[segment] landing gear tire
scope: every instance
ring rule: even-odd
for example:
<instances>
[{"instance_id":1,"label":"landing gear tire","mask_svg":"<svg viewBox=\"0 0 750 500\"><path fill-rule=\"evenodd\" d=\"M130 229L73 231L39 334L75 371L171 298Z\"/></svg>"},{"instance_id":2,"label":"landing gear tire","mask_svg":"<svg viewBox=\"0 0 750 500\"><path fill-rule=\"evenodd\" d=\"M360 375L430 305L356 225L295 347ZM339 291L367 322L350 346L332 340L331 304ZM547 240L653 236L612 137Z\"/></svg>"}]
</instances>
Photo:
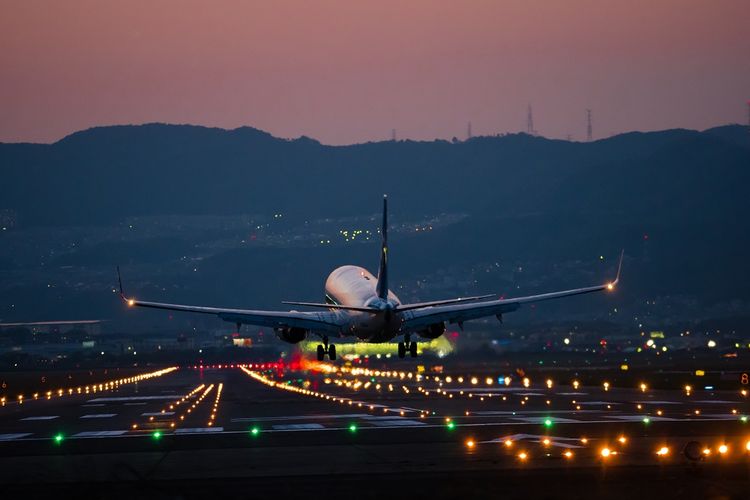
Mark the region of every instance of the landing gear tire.
<instances>
[{"instance_id":1,"label":"landing gear tire","mask_svg":"<svg viewBox=\"0 0 750 500\"><path fill-rule=\"evenodd\" d=\"M334 344L330 344L328 348L328 352L329 360L334 361L336 358L336 349Z\"/></svg>"},{"instance_id":2,"label":"landing gear tire","mask_svg":"<svg viewBox=\"0 0 750 500\"><path fill-rule=\"evenodd\" d=\"M416 358L418 353L417 354L417 349L418 345L417 342L410 342L409 347L409 351L412 358Z\"/></svg>"},{"instance_id":3,"label":"landing gear tire","mask_svg":"<svg viewBox=\"0 0 750 500\"><path fill-rule=\"evenodd\" d=\"M406 353L406 347L404 343L405 342L399 342L398 345L398 354L399 358L404 358Z\"/></svg>"},{"instance_id":4,"label":"landing gear tire","mask_svg":"<svg viewBox=\"0 0 750 500\"><path fill-rule=\"evenodd\" d=\"M319 344L317 347L317 357L318 361L323 361L325 356L325 351L324 346Z\"/></svg>"}]
</instances>

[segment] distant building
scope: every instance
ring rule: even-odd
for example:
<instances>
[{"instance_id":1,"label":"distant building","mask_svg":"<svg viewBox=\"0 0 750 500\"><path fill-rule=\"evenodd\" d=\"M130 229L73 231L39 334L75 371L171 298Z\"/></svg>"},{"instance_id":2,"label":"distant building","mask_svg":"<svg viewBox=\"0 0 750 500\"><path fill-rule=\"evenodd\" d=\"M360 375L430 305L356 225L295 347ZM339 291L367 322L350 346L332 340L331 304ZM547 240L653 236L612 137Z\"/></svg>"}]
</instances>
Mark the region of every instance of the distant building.
<instances>
[{"instance_id":1,"label":"distant building","mask_svg":"<svg viewBox=\"0 0 750 500\"><path fill-rule=\"evenodd\" d=\"M0 323L0 334L18 331L22 329L30 331L32 335L42 334L49 335L48 342L63 342L67 333L72 331L85 333L88 336L97 336L101 334L101 320L62 320L60 321L26 322Z\"/></svg>"}]
</instances>

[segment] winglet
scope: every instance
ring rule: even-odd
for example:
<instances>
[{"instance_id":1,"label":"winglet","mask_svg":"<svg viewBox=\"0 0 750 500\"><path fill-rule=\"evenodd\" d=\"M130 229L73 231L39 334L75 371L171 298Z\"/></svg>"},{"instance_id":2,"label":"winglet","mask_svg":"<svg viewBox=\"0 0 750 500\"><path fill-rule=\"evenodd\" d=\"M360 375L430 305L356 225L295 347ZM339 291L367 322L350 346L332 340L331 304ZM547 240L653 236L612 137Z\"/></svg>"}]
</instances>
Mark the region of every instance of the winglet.
<instances>
[{"instance_id":1,"label":"winglet","mask_svg":"<svg viewBox=\"0 0 750 500\"><path fill-rule=\"evenodd\" d=\"M119 291L120 295L124 300L125 296L123 290L122 280L121 277L119 265L117 267L118 282L119 284Z\"/></svg>"},{"instance_id":2,"label":"winglet","mask_svg":"<svg viewBox=\"0 0 750 500\"><path fill-rule=\"evenodd\" d=\"M125 301L128 306L132 306L136 305L136 301L135 300L131 298L127 298L125 294L124 294L120 270L119 266L117 266L118 281L119 287L119 294L122 300Z\"/></svg>"},{"instance_id":3,"label":"winglet","mask_svg":"<svg viewBox=\"0 0 750 500\"><path fill-rule=\"evenodd\" d=\"M614 289L615 285L617 285L619 281L621 273L622 266L624 254L624 248L621 252L619 259L617 271L615 279L611 282L607 284L607 289L610 290Z\"/></svg>"}]
</instances>

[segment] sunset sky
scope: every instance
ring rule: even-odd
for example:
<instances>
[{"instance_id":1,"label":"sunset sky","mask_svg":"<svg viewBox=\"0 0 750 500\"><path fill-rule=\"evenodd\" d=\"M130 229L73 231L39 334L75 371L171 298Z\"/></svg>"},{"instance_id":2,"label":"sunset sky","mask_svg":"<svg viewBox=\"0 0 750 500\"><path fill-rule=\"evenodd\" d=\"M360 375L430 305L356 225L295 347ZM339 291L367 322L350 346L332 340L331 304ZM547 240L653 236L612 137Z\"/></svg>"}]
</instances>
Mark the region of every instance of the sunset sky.
<instances>
[{"instance_id":1,"label":"sunset sky","mask_svg":"<svg viewBox=\"0 0 750 500\"><path fill-rule=\"evenodd\" d=\"M250 125L283 137L307 135L332 145L387 139L395 127L400 138L422 139L464 137L469 120L476 135L525 130L527 104L533 104L535 126L543 136L585 138L585 108L593 109L595 138L627 131L680 127L702 129L726 123L746 123L750 91L750 0L526 0L466 1L412 0L367 2L354 0L306 1L0 0L0 142L53 142L74 131L100 125L154 122L187 123L228 128Z\"/></svg>"}]
</instances>

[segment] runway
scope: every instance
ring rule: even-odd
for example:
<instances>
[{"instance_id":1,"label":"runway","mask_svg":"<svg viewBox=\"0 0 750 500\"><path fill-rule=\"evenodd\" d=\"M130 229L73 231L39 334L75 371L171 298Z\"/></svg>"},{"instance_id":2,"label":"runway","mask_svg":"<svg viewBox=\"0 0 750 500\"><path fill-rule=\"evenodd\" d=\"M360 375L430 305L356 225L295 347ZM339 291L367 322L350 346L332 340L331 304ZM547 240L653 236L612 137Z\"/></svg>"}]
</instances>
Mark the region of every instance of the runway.
<instances>
[{"instance_id":1,"label":"runway","mask_svg":"<svg viewBox=\"0 0 750 500\"><path fill-rule=\"evenodd\" d=\"M205 367L181 367L139 380L85 388L61 388L56 392L7 401L0 409L0 481L18 488L33 488L41 476L49 483L70 484L82 482L126 484L133 481L196 481L220 478L278 487L284 477L301 476L317 482L332 474L346 478L384 476L393 478L426 477L437 484L446 477L478 478L468 486L479 488L483 478L517 477L518 471L540 477L565 473L569 482L571 472L627 478L636 471L641 480L670 471L700 471L732 476L724 484L747 488L750 439L747 396L741 389L721 391L700 388L657 390L644 386L584 385L574 380L531 379L494 373L437 373L410 371L367 370L328 363L308 363L291 368L272 365Z\"/></svg>"}]
</instances>

